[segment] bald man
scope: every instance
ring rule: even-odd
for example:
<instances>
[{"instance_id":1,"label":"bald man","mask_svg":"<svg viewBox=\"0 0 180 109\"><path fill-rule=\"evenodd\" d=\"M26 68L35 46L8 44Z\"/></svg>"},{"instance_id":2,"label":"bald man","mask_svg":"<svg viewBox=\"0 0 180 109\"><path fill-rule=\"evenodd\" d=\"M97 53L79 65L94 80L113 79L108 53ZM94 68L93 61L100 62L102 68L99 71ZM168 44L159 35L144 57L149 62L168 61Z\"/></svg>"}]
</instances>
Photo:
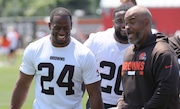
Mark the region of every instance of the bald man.
<instances>
[{"instance_id":1,"label":"bald man","mask_svg":"<svg viewBox=\"0 0 180 109\"><path fill-rule=\"evenodd\" d=\"M124 56L124 60L122 68L122 83L123 87L124 95L123 99L118 103L119 109L178 109L178 78L179 74L178 63L176 55L173 49L169 45L167 41L167 37L159 33L157 34L152 34L151 27L152 21L152 17L151 12L147 8L140 6L134 6L127 11L124 18L125 20L125 28L128 35L128 41L132 44L126 51Z\"/></svg>"},{"instance_id":2,"label":"bald man","mask_svg":"<svg viewBox=\"0 0 180 109\"><path fill-rule=\"evenodd\" d=\"M134 5L138 5L137 4L136 0L120 0L120 4L125 4L123 3L127 4L130 4L130 2L134 4ZM159 33L159 31L155 28L152 27L151 30L153 34Z\"/></svg>"}]
</instances>

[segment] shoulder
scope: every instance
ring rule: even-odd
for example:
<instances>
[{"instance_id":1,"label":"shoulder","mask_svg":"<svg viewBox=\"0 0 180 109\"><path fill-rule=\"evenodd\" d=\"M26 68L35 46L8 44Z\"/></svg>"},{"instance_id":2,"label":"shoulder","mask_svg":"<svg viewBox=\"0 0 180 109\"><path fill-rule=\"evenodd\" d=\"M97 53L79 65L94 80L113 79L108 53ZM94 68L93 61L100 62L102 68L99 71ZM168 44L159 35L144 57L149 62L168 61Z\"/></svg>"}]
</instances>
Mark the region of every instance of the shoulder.
<instances>
[{"instance_id":1,"label":"shoulder","mask_svg":"<svg viewBox=\"0 0 180 109\"><path fill-rule=\"evenodd\" d=\"M174 49L179 59L180 57L180 36L174 36L169 38L169 42L170 46Z\"/></svg>"},{"instance_id":2,"label":"shoulder","mask_svg":"<svg viewBox=\"0 0 180 109\"><path fill-rule=\"evenodd\" d=\"M175 55L175 51L174 50L170 45L169 43L165 42L160 42L156 43L156 44L154 48L152 53L154 57L155 56L159 56L157 57L161 56L170 55L168 56L173 55Z\"/></svg>"},{"instance_id":3,"label":"shoulder","mask_svg":"<svg viewBox=\"0 0 180 109\"><path fill-rule=\"evenodd\" d=\"M108 37L108 36L113 34L114 32L114 28L110 28L104 31L100 31L95 33L92 33L88 36L91 38L101 38L102 40L102 36L104 39L104 37Z\"/></svg>"},{"instance_id":4,"label":"shoulder","mask_svg":"<svg viewBox=\"0 0 180 109\"><path fill-rule=\"evenodd\" d=\"M170 50L170 46L168 42L169 42L168 36L166 36L161 33L157 33L156 35L155 33L156 39L156 43L155 47L156 49L161 51L166 50Z\"/></svg>"},{"instance_id":5,"label":"shoulder","mask_svg":"<svg viewBox=\"0 0 180 109\"><path fill-rule=\"evenodd\" d=\"M176 35L178 36L172 36L167 39L169 39L169 43L172 44L179 44L180 46L180 35Z\"/></svg>"},{"instance_id":6,"label":"shoulder","mask_svg":"<svg viewBox=\"0 0 180 109\"><path fill-rule=\"evenodd\" d=\"M92 33L90 34L88 39L84 42L84 45L89 45L87 46L92 45L90 46L95 45L96 46L97 45L109 42L112 40L113 40L113 38L114 28L111 28L107 29L107 30L94 33Z\"/></svg>"},{"instance_id":7,"label":"shoulder","mask_svg":"<svg viewBox=\"0 0 180 109\"><path fill-rule=\"evenodd\" d=\"M47 36L32 42L28 44L28 45L25 50L27 49L30 50L36 50L40 48L44 45L50 43L47 41L50 41L49 37L50 39L50 35Z\"/></svg>"},{"instance_id":8,"label":"shoulder","mask_svg":"<svg viewBox=\"0 0 180 109\"><path fill-rule=\"evenodd\" d=\"M91 63L92 65L91 61L92 63L94 61L95 63L95 57L91 50L87 47L72 37L71 40L71 48L75 50L73 50L74 53L73 54L75 57L77 61L78 59L78 62L82 64L82 65L87 63Z\"/></svg>"},{"instance_id":9,"label":"shoulder","mask_svg":"<svg viewBox=\"0 0 180 109\"><path fill-rule=\"evenodd\" d=\"M75 38L71 37L71 43L73 43L75 47L75 49L78 49L75 51L79 51L81 53L86 52L86 53L90 51L90 49L77 40Z\"/></svg>"}]
</instances>

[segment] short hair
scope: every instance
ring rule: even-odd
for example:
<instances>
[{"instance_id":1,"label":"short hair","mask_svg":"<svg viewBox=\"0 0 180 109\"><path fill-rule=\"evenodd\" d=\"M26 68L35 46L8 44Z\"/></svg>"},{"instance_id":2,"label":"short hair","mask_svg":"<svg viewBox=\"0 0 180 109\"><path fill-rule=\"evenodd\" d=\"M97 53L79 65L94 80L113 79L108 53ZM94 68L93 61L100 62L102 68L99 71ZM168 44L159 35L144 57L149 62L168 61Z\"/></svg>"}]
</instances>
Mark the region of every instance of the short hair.
<instances>
[{"instance_id":1,"label":"short hair","mask_svg":"<svg viewBox=\"0 0 180 109\"><path fill-rule=\"evenodd\" d=\"M115 13L121 11L127 11L128 9L132 7L132 5L122 4L121 5L115 8L113 12L113 19L115 17Z\"/></svg>"},{"instance_id":2,"label":"short hair","mask_svg":"<svg viewBox=\"0 0 180 109\"><path fill-rule=\"evenodd\" d=\"M136 0L131 0L134 5L138 5L137 4Z\"/></svg>"},{"instance_id":3,"label":"short hair","mask_svg":"<svg viewBox=\"0 0 180 109\"><path fill-rule=\"evenodd\" d=\"M55 9L51 11L50 16L50 20L51 24L53 21L53 17L56 16L69 16L70 18L70 20L72 20L72 16L71 12L67 9L62 7L57 7L59 8L55 8Z\"/></svg>"},{"instance_id":4,"label":"short hair","mask_svg":"<svg viewBox=\"0 0 180 109\"><path fill-rule=\"evenodd\" d=\"M134 5L138 5L137 4L136 0L120 0L121 3L132 2Z\"/></svg>"}]
</instances>

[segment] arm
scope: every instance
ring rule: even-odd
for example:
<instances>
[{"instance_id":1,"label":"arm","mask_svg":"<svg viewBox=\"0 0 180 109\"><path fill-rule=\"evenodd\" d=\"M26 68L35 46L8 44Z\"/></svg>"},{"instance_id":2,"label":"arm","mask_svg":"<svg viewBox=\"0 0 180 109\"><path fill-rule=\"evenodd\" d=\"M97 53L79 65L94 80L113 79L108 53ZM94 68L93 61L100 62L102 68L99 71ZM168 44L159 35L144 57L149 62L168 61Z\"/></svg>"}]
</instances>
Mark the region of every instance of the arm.
<instances>
[{"instance_id":1,"label":"arm","mask_svg":"<svg viewBox=\"0 0 180 109\"><path fill-rule=\"evenodd\" d=\"M160 55L155 63L154 68L155 66L154 72L155 70L155 81L157 84L156 90L151 98L147 103L145 107L153 108L160 109L158 108L164 109L170 104L177 95L178 89L178 71L179 73L177 59L175 55L173 53L165 51L167 52L165 53Z\"/></svg>"},{"instance_id":2,"label":"arm","mask_svg":"<svg viewBox=\"0 0 180 109\"><path fill-rule=\"evenodd\" d=\"M21 72L20 71L19 77L17 81L13 90L12 96L11 98L10 109L20 109L25 101L28 93L28 91L30 87L30 85L33 79L34 75L27 75Z\"/></svg>"},{"instance_id":3,"label":"arm","mask_svg":"<svg viewBox=\"0 0 180 109\"><path fill-rule=\"evenodd\" d=\"M91 109L103 109L103 104L101 94L101 89L100 85L101 81L96 82L91 84L86 85L87 91L89 96L90 104Z\"/></svg>"}]
</instances>

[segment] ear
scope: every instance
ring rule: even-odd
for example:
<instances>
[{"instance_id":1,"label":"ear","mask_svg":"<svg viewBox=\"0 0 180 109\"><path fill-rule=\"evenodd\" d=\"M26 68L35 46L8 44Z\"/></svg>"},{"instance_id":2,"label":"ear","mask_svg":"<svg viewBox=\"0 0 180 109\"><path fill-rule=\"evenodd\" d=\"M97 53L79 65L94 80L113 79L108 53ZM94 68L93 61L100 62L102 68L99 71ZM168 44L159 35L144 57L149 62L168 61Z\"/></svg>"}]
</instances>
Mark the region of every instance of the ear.
<instances>
[{"instance_id":1,"label":"ear","mask_svg":"<svg viewBox=\"0 0 180 109\"><path fill-rule=\"evenodd\" d=\"M113 25L115 23L115 19L113 19L112 21Z\"/></svg>"},{"instance_id":2,"label":"ear","mask_svg":"<svg viewBox=\"0 0 180 109\"><path fill-rule=\"evenodd\" d=\"M151 25L149 19L147 18L145 18L144 22L145 26L147 26Z\"/></svg>"},{"instance_id":3,"label":"ear","mask_svg":"<svg viewBox=\"0 0 180 109\"><path fill-rule=\"evenodd\" d=\"M51 23L48 23L49 28L51 31Z\"/></svg>"},{"instance_id":4,"label":"ear","mask_svg":"<svg viewBox=\"0 0 180 109\"><path fill-rule=\"evenodd\" d=\"M112 21L113 27L117 25L115 19L114 17Z\"/></svg>"},{"instance_id":5,"label":"ear","mask_svg":"<svg viewBox=\"0 0 180 109\"><path fill-rule=\"evenodd\" d=\"M71 21L71 31L72 29L73 23Z\"/></svg>"}]
</instances>

